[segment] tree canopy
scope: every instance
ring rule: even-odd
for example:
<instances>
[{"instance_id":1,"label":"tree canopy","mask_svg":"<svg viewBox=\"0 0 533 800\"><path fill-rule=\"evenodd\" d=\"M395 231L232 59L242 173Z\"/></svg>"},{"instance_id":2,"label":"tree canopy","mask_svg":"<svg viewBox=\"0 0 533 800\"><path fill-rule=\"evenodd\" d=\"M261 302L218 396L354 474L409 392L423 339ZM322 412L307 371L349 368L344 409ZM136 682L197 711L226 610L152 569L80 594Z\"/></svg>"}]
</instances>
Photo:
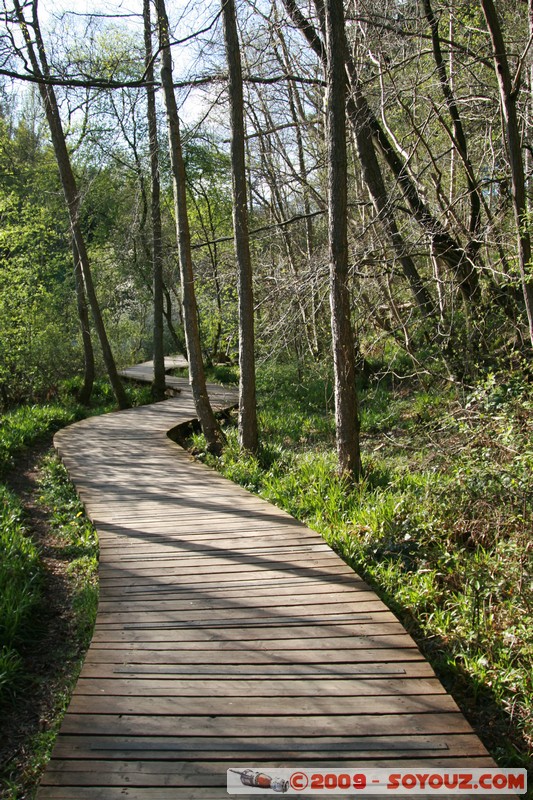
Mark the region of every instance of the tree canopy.
<instances>
[{"instance_id":1,"label":"tree canopy","mask_svg":"<svg viewBox=\"0 0 533 800\"><path fill-rule=\"evenodd\" d=\"M302 364L331 359L338 312L355 340L356 373L385 362L389 353L403 351L419 375L437 373L454 382L472 382L485 368L530 356L533 339L533 284L530 241L532 57L527 8L511 3L496 9L491 0L462 4L429 0L344 3L334 14L344 23L346 44L338 72L342 92L333 93L328 35L329 4L320 0L237 3L233 12L212 2L171 12L167 38L157 35L156 12L143 29L143 7L92 12L38 10L36 0L6 2L0 39L0 73L3 99L0 132L1 271L0 276L1 335L0 384L4 406L53 388L61 378L87 367L87 339L98 332L102 348L95 348L97 372L149 355L158 336L166 352L185 350L183 291L172 189L173 166L168 147L159 65L169 54L180 122L192 272L196 292L199 345L205 362L238 359L239 347L249 344L256 358L296 359ZM327 220L338 195L331 183L331 165L340 152L331 140L333 114L346 125L339 135L345 146L346 207L340 212L346 227L346 304L342 311L329 306L332 229ZM239 283L231 220L236 163L230 149L242 135L252 299L239 319ZM57 148L47 106L53 96L72 172L74 194L65 206L53 154ZM224 44L224 16L237 22L230 48ZM244 131L235 138L236 106L240 106ZM92 311L91 323L79 323L83 303ZM237 84L230 55L238 50L240 63ZM154 217L154 175L162 188ZM243 321L255 320L255 341ZM150 95L155 99L151 129L148 111ZM154 282L154 263L160 261L161 278Z\"/></svg>"}]
</instances>

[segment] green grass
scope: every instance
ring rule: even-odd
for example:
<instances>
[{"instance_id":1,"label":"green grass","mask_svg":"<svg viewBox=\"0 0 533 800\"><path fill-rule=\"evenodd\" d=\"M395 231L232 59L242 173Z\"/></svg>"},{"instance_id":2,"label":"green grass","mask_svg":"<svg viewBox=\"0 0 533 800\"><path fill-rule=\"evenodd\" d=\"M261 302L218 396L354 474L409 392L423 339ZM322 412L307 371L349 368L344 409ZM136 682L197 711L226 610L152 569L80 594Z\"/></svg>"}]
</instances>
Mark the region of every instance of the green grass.
<instances>
[{"instance_id":1,"label":"green grass","mask_svg":"<svg viewBox=\"0 0 533 800\"><path fill-rule=\"evenodd\" d=\"M16 496L5 487L0 486L0 702L11 694L22 669L22 660L19 653L19 646L25 639L31 630L31 614L40 601L42 572L38 551L28 534L23 522L22 508Z\"/></svg>"},{"instance_id":2,"label":"green grass","mask_svg":"<svg viewBox=\"0 0 533 800\"><path fill-rule=\"evenodd\" d=\"M67 596L70 634L61 651L50 655L57 663L57 675L51 676L55 720L50 729L33 737L26 745L27 761L24 765L22 778L17 765L6 765L0 772L1 797L7 800L27 796L25 787L33 785L47 759L62 714L66 707L81 664L81 655L90 642L96 612L98 592L96 578L98 548L95 531L85 517L81 504L63 466L55 456L49 454L41 464L40 502L49 522L55 557L67 563L65 572L69 585ZM40 678L28 672L24 654L39 646L43 613L45 572L39 549L34 540L20 500L4 483L0 483L0 710L0 714L17 707L17 702L33 692ZM0 478L5 478L27 448L40 442L48 442L55 431L81 418L114 410L116 401L106 381L96 382L92 407L88 409L77 404L76 393L81 381L75 379L62 384L56 401L42 405L33 404L14 408L0 417ZM126 387L132 406L151 402L149 387Z\"/></svg>"},{"instance_id":3,"label":"green grass","mask_svg":"<svg viewBox=\"0 0 533 800\"><path fill-rule=\"evenodd\" d=\"M65 574L69 585L65 594L66 612L68 619L68 635L55 643L56 649L47 656L51 662L47 703L52 712L47 714L47 728L35 734L25 743L25 756L23 766L7 763L0 771L0 785L4 790L0 795L3 800L15 800L32 795L43 768L49 759L62 717L67 707L82 664L84 654L90 642L96 616L98 596L97 574L98 556L98 542L95 530L84 514L82 506L62 464L54 454L49 454L42 460L39 501L49 520L55 558L66 562ZM42 682L42 677L18 672L9 676L7 700L16 708L18 700L25 693L35 692L35 681ZM39 632L35 631L21 638L23 642L39 647ZM31 608L39 616L41 598L37 597ZM17 667L22 668L22 659L17 655Z\"/></svg>"},{"instance_id":4,"label":"green grass","mask_svg":"<svg viewBox=\"0 0 533 800\"><path fill-rule=\"evenodd\" d=\"M97 576L98 562L98 541L95 529L85 515L83 507L62 463L56 455L50 453L42 462L42 473L40 481L41 494L39 500L47 512L52 533L57 539L56 556L68 562L67 573L71 586L70 595L74 617L73 627L80 649L86 649L90 643L97 608L98 596Z\"/></svg>"},{"instance_id":5,"label":"green grass","mask_svg":"<svg viewBox=\"0 0 533 800\"><path fill-rule=\"evenodd\" d=\"M303 381L296 371L286 367L264 371L258 381L262 448L256 458L239 453L236 428L227 429L228 445L220 458L207 455L201 435L192 442L203 459L233 480L273 502L320 532L333 548L377 589L421 643L440 675L474 719L482 720L490 709L492 729L486 741L503 766L531 765L533 734L533 549L530 542L533 516L533 394L531 386L511 376L491 376L466 399L457 396L448 388L436 386L432 389L402 385L394 391L381 384L362 391L362 434L364 477L358 486L350 485L337 475L330 385L322 374Z\"/></svg>"}]
</instances>

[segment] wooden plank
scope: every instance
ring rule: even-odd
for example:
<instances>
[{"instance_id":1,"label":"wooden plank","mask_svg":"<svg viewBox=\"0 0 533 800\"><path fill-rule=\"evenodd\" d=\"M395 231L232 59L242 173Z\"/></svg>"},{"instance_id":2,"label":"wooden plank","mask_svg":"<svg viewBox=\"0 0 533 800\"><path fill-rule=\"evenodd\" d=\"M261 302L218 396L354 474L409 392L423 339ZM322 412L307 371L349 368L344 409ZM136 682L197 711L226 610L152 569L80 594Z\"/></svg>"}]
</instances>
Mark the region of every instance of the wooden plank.
<instances>
[{"instance_id":1,"label":"wooden plank","mask_svg":"<svg viewBox=\"0 0 533 800\"><path fill-rule=\"evenodd\" d=\"M150 697L154 698L161 696L216 698L230 699L236 697L268 697L272 698L319 697L381 697L421 695L437 695L446 694L442 684L435 678L406 677L402 675L394 678L366 677L329 680L317 678L311 679L248 680L244 679L216 680L205 678L200 681L181 678L161 679L126 678L117 676L110 678L80 678L76 688L76 697L85 695Z\"/></svg>"},{"instance_id":2,"label":"wooden plank","mask_svg":"<svg viewBox=\"0 0 533 800\"><path fill-rule=\"evenodd\" d=\"M213 632L210 628L200 627L172 629L144 628L140 630L97 626L93 635L92 646L97 647L106 643L165 642L172 648L175 644L215 641L222 645L226 642L243 640L250 641L271 639L278 640L293 639L297 642L314 638L319 642L324 638L341 638L349 641L360 637L371 636L376 639L382 636L406 633L404 628L398 621L371 621L363 620L347 624L330 624L326 622L310 624L269 626L266 632L264 626L242 628L236 627L216 628Z\"/></svg>"},{"instance_id":3,"label":"wooden plank","mask_svg":"<svg viewBox=\"0 0 533 800\"><path fill-rule=\"evenodd\" d=\"M139 787L218 787L224 792L226 788L227 768L233 766L245 766L234 762L209 760L193 762L170 761L116 760L94 759L90 761L72 759L67 761L52 761L47 772L45 785L60 785L75 786L94 785L96 775L99 786L113 786L132 785ZM316 768L348 769L346 762L339 761L327 762L322 759L316 764ZM271 761L265 768L276 769L285 765Z\"/></svg>"},{"instance_id":4,"label":"wooden plank","mask_svg":"<svg viewBox=\"0 0 533 800\"><path fill-rule=\"evenodd\" d=\"M318 705L322 714L338 714L341 707L344 714L379 715L411 713L433 714L458 711L454 701L447 695L396 696L344 697L340 703L338 695L321 695L319 703L316 697L295 698L288 695L278 698L254 696L252 703L246 696L230 698L223 696L205 698L201 696L184 698L173 695L168 697L116 696L112 691L104 696L83 696L76 692L69 708L70 714L111 714L173 716L177 714L195 716L234 714L248 716L252 708L254 714L281 716L286 715L316 715Z\"/></svg>"},{"instance_id":5,"label":"wooden plank","mask_svg":"<svg viewBox=\"0 0 533 800\"><path fill-rule=\"evenodd\" d=\"M107 734L132 736L142 730L144 735L172 736L181 731L186 739L197 736L215 737L226 740L230 737L263 738L274 732L276 736L304 737L314 735L319 731L321 736L352 736L354 730L365 730L365 736L407 735L424 734L471 733L471 728L459 712L435 714L409 714L380 716L370 715L293 715L277 716L267 715L246 717L227 715L199 717L177 715L159 716L155 715L67 714L63 722L62 731L69 734L82 734L89 731L94 734Z\"/></svg>"},{"instance_id":6,"label":"wooden plank","mask_svg":"<svg viewBox=\"0 0 533 800\"><path fill-rule=\"evenodd\" d=\"M250 598L246 605L238 599L234 600L214 599L207 597L200 597L194 600L177 600L156 599L152 601L143 600L114 603L103 606L100 612L100 622L104 624L109 621L122 622L130 622L132 615L141 621L145 618L155 620L160 617L182 620L207 618L216 619L226 619L236 614L240 615L251 610L264 610L264 606L277 595L273 592L270 597ZM344 598L337 595L326 596L319 604L315 596L306 599L292 596L280 598L277 603L268 604L268 614L279 613L281 617L285 614L305 613L308 608L310 615L320 610L333 613L341 609L352 609L357 612L371 611L376 609L376 599L373 593L360 593L360 595L352 594Z\"/></svg>"},{"instance_id":7,"label":"wooden plank","mask_svg":"<svg viewBox=\"0 0 533 800\"><path fill-rule=\"evenodd\" d=\"M106 650L128 650L134 652L141 650L153 650L173 652L178 651L196 652L210 650L221 652L229 650L235 650L240 646L250 650L276 652L286 655L285 647L291 652L303 650L307 650L311 647L313 651L352 650L379 648L416 648L414 641L405 633L388 635L384 633L375 636L333 637L318 638L313 636L302 639L290 638L290 646L286 644L281 645L270 638L251 641L246 639L225 641L209 639L201 641L147 641L108 643L92 642L91 651Z\"/></svg>"},{"instance_id":8,"label":"wooden plank","mask_svg":"<svg viewBox=\"0 0 533 800\"><path fill-rule=\"evenodd\" d=\"M184 620L176 618L166 622L157 622L153 620L143 621L139 620L126 623L110 622L103 624L97 619L96 630L116 630L131 631L152 630L207 629L213 629L221 628L225 631L234 628L244 629L249 628L258 631L268 629L269 633L281 626L327 626L330 630L337 629L339 636L344 631L350 631L354 625L364 622L378 622L381 616L385 622L395 621L393 615L389 612L377 610L370 613L348 613L344 612L312 615L303 614L296 616L285 614L272 617L268 616L257 618L252 615L247 617L226 615L220 619L206 619Z\"/></svg>"},{"instance_id":9,"label":"wooden plank","mask_svg":"<svg viewBox=\"0 0 533 800\"><path fill-rule=\"evenodd\" d=\"M245 598L247 602L253 599L265 603L274 595L285 602L299 601L303 604L321 602L332 598L346 600L361 598L362 593L368 594L362 586L348 584L334 587L318 582L303 581L271 585L269 581L255 587L252 599L248 589L244 586L229 588L225 585L215 585L206 593L199 593L197 589L192 589L178 585L138 589L134 586L124 591L112 592L108 589L103 594L99 607L102 612L110 608L118 608L122 605L136 604L145 602L186 601L194 599L198 601L204 600L212 602L229 602Z\"/></svg>"},{"instance_id":10,"label":"wooden plank","mask_svg":"<svg viewBox=\"0 0 533 800\"><path fill-rule=\"evenodd\" d=\"M412 661L392 663L380 663L372 662L357 664L288 664L236 665L230 664L218 665L199 663L193 665L173 664L119 664L91 663L86 661L80 674L84 677L94 677L111 678L117 676L122 677L163 678L173 676L201 680L212 678L262 680L269 678L275 680L297 678L317 678L344 679L348 678L396 676L405 677L434 677L434 673L425 661Z\"/></svg>"},{"instance_id":11,"label":"wooden plank","mask_svg":"<svg viewBox=\"0 0 533 800\"><path fill-rule=\"evenodd\" d=\"M319 664L330 665L335 664L388 663L424 660L417 648L385 648L338 650L317 650L313 649L289 650L251 650L244 647L237 650L220 650L214 649L201 651L177 650L154 650L143 648L120 650L108 649L89 649L86 660L86 664L100 664L184 665L196 664L209 665L280 665L284 669L293 664Z\"/></svg>"},{"instance_id":12,"label":"wooden plank","mask_svg":"<svg viewBox=\"0 0 533 800\"><path fill-rule=\"evenodd\" d=\"M139 585L134 583L129 585L109 586L102 590L102 596L106 598L122 597L127 598L155 595L182 596L188 595L197 596L197 590L205 584L205 591L214 596L228 592L233 592L250 597L250 590L253 589L252 597L256 595L256 591L262 590L269 594L273 591L283 594L283 590L297 589L299 593L308 588L310 593L322 585L324 591L351 590L357 590L360 586L352 581L349 576L342 576L332 581L323 582L315 578L310 578L303 573L302 574L275 579L267 575L256 578L234 581L230 578L207 582L190 580L185 585L176 580L147 582Z\"/></svg>"},{"instance_id":13,"label":"wooden plank","mask_svg":"<svg viewBox=\"0 0 533 800\"><path fill-rule=\"evenodd\" d=\"M63 759L80 759L135 760L143 754L151 761L173 759L187 761L201 760L209 757L215 759L257 758L270 760L278 754L285 754L296 762L328 758L328 766L334 760L342 759L370 761L383 766L383 760L437 757L451 759L459 757L482 758L487 757L478 739L471 734L415 735L368 737L355 736L285 737L269 737L263 741L246 740L231 738L223 740L196 737L156 736L70 735L61 733L58 739L55 757Z\"/></svg>"},{"instance_id":14,"label":"wooden plank","mask_svg":"<svg viewBox=\"0 0 533 800\"><path fill-rule=\"evenodd\" d=\"M223 550L228 553L237 546L240 555L247 556L277 555L278 557L297 553L319 552L327 548L327 545L298 539L289 540L282 535L277 543L266 537L262 541L259 537L251 536L247 544L244 540L224 539L223 549L218 543L216 547L199 542L192 552L190 543L183 543L165 538L158 544L152 542L148 543L140 542L128 547L124 543L99 547L100 551L111 561L117 558L123 564L140 560L145 558L151 561L171 557L176 560L190 560L195 559L199 556L211 556L215 557ZM128 539L124 536L123 541L127 543ZM208 537L211 542L213 537Z\"/></svg>"},{"instance_id":15,"label":"wooden plank","mask_svg":"<svg viewBox=\"0 0 533 800\"><path fill-rule=\"evenodd\" d=\"M296 569L303 569L310 574L314 572L327 575L329 570L344 569L348 575L350 568L345 565L332 553L325 553L318 556L307 556L279 559L265 557L261 559L243 556L214 559L201 558L196 561L184 562L182 560L162 559L155 563L142 560L131 565L130 562L114 564L102 564L100 568L100 578L103 584L108 578L128 572L137 576L164 575L172 575L177 573L186 578L191 572L195 575L226 573L230 567L233 572L243 572L264 570L275 573L281 571Z\"/></svg>"}]
</instances>

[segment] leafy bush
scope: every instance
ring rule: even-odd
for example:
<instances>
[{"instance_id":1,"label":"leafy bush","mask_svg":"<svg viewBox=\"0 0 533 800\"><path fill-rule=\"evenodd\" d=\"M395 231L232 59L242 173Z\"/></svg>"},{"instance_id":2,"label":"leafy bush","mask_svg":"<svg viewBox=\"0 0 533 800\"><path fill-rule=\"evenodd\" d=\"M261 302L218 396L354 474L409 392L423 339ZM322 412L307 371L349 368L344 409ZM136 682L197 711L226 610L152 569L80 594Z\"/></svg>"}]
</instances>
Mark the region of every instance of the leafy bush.
<instances>
[{"instance_id":1,"label":"leafy bush","mask_svg":"<svg viewBox=\"0 0 533 800\"><path fill-rule=\"evenodd\" d=\"M21 406L5 414L0 417L0 476L5 474L9 468L13 466L15 456L21 452L24 447L34 443L45 435L73 422L78 416L75 409L55 404L41 406L35 405Z\"/></svg>"}]
</instances>

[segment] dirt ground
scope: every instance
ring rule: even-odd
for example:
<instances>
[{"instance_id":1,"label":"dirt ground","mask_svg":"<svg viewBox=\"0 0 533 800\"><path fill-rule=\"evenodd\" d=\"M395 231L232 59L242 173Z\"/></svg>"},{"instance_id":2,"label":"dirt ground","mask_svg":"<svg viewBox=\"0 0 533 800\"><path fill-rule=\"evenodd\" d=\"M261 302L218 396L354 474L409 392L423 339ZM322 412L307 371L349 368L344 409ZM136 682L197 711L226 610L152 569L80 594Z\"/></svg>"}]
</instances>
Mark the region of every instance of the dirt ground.
<instances>
[{"instance_id":1,"label":"dirt ground","mask_svg":"<svg viewBox=\"0 0 533 800\"><path fill-rule=\"evenodd\" d=\"M38 485L41 461L51 448L51 438L25 451L6 480L8 487L17 494L24 508L26 525L29 533L40 549L44 571L41 603L34 619L35 633L30 646L23 652L23 676L21 689L11 703L0 710L0 799L28 800L32 798L46 759L50 741L61 709L65 704L69 686L80 655L75 646L74 623L70 585L67 575L68 562L61 554L61 544L52 532L47 512L38 502L40 490Z\"/></svg>"}]
</instances>

